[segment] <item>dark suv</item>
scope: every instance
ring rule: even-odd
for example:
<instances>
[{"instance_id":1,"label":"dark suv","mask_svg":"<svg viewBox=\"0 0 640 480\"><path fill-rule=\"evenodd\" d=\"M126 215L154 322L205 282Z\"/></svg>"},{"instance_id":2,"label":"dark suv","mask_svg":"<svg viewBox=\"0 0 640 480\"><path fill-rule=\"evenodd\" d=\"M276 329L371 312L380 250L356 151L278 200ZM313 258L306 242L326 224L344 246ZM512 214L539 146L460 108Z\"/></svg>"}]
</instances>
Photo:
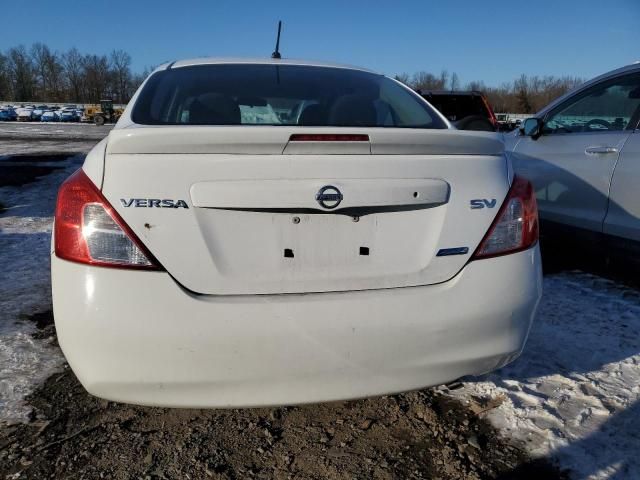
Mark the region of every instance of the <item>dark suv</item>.
<instances>
[{"instance_id":1,"label":"dark suv","mask_svg":"<svg viewBox=\"0 0 640 480\"><path fill-rule=\"evenodd\" d=\"M498 122L494 113L485 96L480 91L419 91L420 94L432 105L436 108L450 121L460 130L494 131L498 130Z\"/></svg>"}]
</instances>

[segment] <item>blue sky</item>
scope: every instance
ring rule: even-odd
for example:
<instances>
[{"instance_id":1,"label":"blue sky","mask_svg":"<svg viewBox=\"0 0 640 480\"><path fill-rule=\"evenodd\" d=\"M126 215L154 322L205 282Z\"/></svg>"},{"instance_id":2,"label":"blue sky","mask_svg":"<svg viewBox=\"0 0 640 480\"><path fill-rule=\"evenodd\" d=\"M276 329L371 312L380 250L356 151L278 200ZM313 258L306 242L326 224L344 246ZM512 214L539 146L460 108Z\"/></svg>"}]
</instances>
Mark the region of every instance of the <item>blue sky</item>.
<instances>
[{"instance_id":1,"label":"blue sky","mask_svg":"<svg viewBox=\"0 0 640 480\"><path fill-rule=\"evenodd\" d=\"M284 21L281 46L282 56L336 61L367 67L389 75L424 70L437 73L443 69L457 72L462 81L482 80L489 86L512 80L521 74L593 76L640 59L640 0L556 0L412 1L343 1L324 0L320 2L288 1L237 1L35 0L0 0L3 21L0 33L0 51L20 43L28 45L39 40L59 51L75 46L85 53L107 53L114 49L124 49L133 56L133 69L138 70L170 60L199 56L267 56L273 51L277 19Z\"/></svg>"}]
</instances>

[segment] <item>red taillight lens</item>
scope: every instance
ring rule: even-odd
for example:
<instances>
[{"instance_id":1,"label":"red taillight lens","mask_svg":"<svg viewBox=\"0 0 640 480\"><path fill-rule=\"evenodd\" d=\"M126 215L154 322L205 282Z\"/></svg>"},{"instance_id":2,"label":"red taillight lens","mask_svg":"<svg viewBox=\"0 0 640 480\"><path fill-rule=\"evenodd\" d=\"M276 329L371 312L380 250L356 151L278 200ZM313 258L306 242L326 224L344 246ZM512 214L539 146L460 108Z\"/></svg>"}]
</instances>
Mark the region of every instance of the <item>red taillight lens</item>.
<instances>
[{"instance_id":1,"label":"red taillight lens","mask_svg":"<svg viewBox=\"0 0 640 480\"><path fill-rule=\"evenodd\" d=\"M70 176L61 186L58 193L55 215L55 254L60 258L76 262L100 266L157 270L162 268L143 245L84 172L80 169Z\"/></svg>"},{"instance_id":2,"label":"red taillight lens","mask_svg":"<svg viewBox=\"0 0 640 480\"><path fill-rule=\"evenodd\" d=\"M539 229L538 224L538 213L534 190L532 184L527 180L516 176L505 200L496 218L474 254L473 259L488 258L518 252L532 247L538 240Z\"/></svg>"}]
</instances>

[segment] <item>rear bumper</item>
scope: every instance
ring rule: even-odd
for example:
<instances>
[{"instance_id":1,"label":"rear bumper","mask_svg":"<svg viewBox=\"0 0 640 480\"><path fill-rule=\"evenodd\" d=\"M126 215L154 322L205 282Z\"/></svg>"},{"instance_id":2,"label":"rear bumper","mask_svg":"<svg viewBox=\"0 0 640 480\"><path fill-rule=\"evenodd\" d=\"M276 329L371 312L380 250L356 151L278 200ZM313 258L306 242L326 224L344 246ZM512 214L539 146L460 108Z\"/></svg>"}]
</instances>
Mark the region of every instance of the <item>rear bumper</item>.
<instances>
[{"instance_id":1,"label":"rear bumper","mask_svg":"<svg viewBox=\"0 0 640 480\"><path fill-rule=\"evenodd\" d=\"M140 272L84 266L52 257L54 316L60 344L75 374L90 393L111 400L150 405L184 407L240 407L290 404L347 399L403 391L444 383L465 375L479 374L501 366L516 357L523 347L541 294L540 253L537 247L524 252L470 263L452 281L430 286L338 293L247 296L197 296L182 290L166 272Z\"/></svg>"}]
</instances>

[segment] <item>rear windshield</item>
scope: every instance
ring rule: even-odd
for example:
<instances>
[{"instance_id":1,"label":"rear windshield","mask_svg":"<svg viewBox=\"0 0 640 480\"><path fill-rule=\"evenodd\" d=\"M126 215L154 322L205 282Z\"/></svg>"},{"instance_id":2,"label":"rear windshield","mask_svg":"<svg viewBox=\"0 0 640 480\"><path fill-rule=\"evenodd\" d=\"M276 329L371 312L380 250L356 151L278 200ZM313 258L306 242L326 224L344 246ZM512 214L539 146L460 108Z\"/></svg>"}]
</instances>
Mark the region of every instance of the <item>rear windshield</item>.
<instances>
[{"instance_id":1,"label":"rear windshield","mask_svg":"<svg viewBox=\"0 0 640 480\"><path fill-rule=\"evenodd\" d=\"M155 72L145 85L132 111L132 119L135 123L149 125L277 125L369 127L446 128L444 123L433 110L416 95L384 76L351 69L288 65L263 65L225 64L184 67Z\"/></svg>"},{"instance_id":2,"label":"rear windshield","mask_svg":"<svg viewBox=\"0 0 640 480\"><path fill-rule=\"evenodd\" d=\"M450 121L456 121L472 115L479 115L485 118L489 119L490 115L480 95L433 94L428 94L424 97Z\"/></svg>"}]
</instances>

